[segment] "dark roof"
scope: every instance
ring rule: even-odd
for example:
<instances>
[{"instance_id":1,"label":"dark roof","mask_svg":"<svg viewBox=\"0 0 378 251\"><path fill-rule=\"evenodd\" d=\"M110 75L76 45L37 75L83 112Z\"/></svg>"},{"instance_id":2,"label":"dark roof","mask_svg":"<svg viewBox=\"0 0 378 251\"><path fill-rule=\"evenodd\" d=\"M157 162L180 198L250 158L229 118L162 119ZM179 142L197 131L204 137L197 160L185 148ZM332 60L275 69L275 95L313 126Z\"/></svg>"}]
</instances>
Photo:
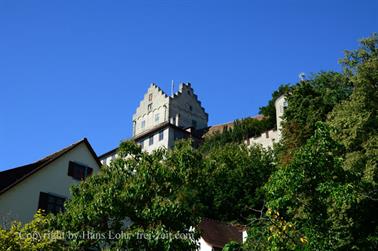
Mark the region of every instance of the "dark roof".
<instances>
[{"instance_id":1,"label":"dark roof","mask_svg":"<svg viewBox=\"0 0 378 251\"><path fill-rule=\"evenodd\" d=\"M49 164L74 148L82 143L85 143L94 159L95 159L100 168L101 164L98 159L96 154L86 138L85 138L67 147L44 158L36 162L26 165L11 169L0 172L0 195L31 175Z\"/></svg>"},{"instance_id":2,"label":"dark roof","mask_svg":"<svg viewBox=\"0 0 378 251\"><path fill-rule=\"evenodd\" d=\"M199 228L201 233L201 237L209 244L213 247L222 248L224 247L224 245L231 241L235 241L241 243L242 243L243 239L243 230L239 227L212 219L204 218L199 225Z\"/></svg>"},{"instance_id":3,"label":"dark roof","mask_svg":"<svg viewBox=\"0 0 378 251\"><path fill-rule=\"evenodd\" d=\"M193 131L188 131L189 128L187 129L179 127L173 124L168 121L159 124L147 130L140 133L129 139L127 140L132 140L137 141L150 136L150 135L155 133L168 127L170 127L176 130L178 130L197 139L200 139L202 135L198 135L196 132L198 131L191 130ZM112 155L116 153L118 149L118 147L115 148L101 155L97 158L102 159L110 155Z\"/></svg>"}]
</instances>

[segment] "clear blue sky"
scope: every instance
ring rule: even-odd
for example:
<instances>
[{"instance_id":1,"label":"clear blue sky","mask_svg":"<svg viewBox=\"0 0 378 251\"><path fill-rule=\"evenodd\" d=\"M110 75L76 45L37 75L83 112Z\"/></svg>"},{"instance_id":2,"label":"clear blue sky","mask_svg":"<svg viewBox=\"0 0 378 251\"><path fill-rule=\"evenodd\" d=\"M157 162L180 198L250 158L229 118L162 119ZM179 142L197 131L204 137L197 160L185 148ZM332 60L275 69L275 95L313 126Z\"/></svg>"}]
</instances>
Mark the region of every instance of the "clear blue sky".
<instances>
[{"instance_id":1,"label":"clear blue sky","mask_svg":"<svg viewBox=\"0 0 378 251\"><path fill-rule=\"evenodd\" d=\"M154 82L169 92L171 80L191 83L209 115L210 125L256 114L259 107L266 104L271 94L280 84L297 82L299 72L308 74L323 70L340 70L337 60L342 57L344 49L353 49L357 47L357 40L378 30L378 0L369 0L256 1L194 1L189 0L133 1L38 1L0 0L0 171L34 161L87 136L96 152L100 154L118 145L121 140L131 136L132 115L150 82Z\"/></svg>"}]
</instances>

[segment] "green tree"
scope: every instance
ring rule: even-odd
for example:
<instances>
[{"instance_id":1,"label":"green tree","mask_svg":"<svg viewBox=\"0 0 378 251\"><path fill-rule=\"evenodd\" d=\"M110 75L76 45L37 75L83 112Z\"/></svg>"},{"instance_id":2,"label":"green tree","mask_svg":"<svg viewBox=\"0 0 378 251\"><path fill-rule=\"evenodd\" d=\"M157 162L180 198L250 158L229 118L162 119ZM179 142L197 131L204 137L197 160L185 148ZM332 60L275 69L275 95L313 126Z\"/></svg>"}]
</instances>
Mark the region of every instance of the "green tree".
<instances>
[{"instance_id":1,"label":"green tree","mask_svg":"<svg viewBox=\"0 0 378 251\"><path fill-rule=\"evenodd\" d=\"M50 218L45 216L41 211L37 211L32 221L24 225L17 221L12 222L9 228L5 229L0 228L0 250L6 251L10 251L17 250L24 251L55 250L63 250L63 244L64 236L61 232L57 231L49 231L50 222Z\"/></svg>"},{"instance_id":2,"label":"green tree","mask_svg":"<svg viewBox=\"0 0 378 251\"><path fill-rule=\"evenodd\" d=\"M282 148L281 159L284 163L288 163L292 157L295 150L301 146L313 135L315 128L315 123L318 121L325 121L328 113L332 110L334 106L350 96L352 89L348 78L339 73L333 72L322 72L314 75L311 79L303 81L292 87L288 95L287 96L288 106L285 110L283 128L283 141L284 147Z\"/></svg>"},{"instance_id":3,"label":"green tree","mask_svg":"<svg viewBox=\"0 0 378 251\"><path fill-rule=\"evenodd\" d=\"M190 143L186 142L181 143L172 151L159 150L149 154L142 152L139 146L131 142L127 142L120 144L119 157L108 166L104 166L99 174L93 176L72 189L72 198L65 204L66 212L57 216L56 225L59 229L72 232L79 235L83 232L89 231L105 238L77 238L68 242L73 249L86 248L119 248L131 250L192 250L196 248L197 233L189 228L197 225L201 208L198 204L196 191L188 189L188 183L192 181L194 173L201 169L201 156L191 149ZM114 236L120 232L124 233L125 238L114 239L108 238L110 232Z\"/></svg>"},{"instance_id":4,"label":"green tree","mask_svg":"<svg viewBox=\"0 0 378 251\"><path fill-rule=\"evenodd\" d=\"M227 144L221 147L214 148L206 155L204 168L202 177L206 177L201 192L201 199L207 207L206 216L212 218L224 221L236 221L239 223L245 223L248 218L253 212L251 208L259 207L262 203L262 197L260 193L260 189L268 179L273 170L274 166L271 150L266 150L259 146L248 147L243 144Z\"/></svg>"},{"instance_id":5,"label":"green tree","mask_svg":"<svg viewBox=\"0 0 378 251\"><path fill-rule=\"evenodd\" d=\"M378 109L378 35L374 34L369 38L361 40L361 47L354 51L347 51L345 57L342 61L344 68L344 72L350 77L353 84L354 90L350 98L337 105L330 115L328 123L335 128L332 134L333 138L345 147L345 156L343 164L343 168L355 177L355 189L359 194L359 198L358 202L354 207L353 216L356 220L353 226L354 236L354 240L357 246L366 249L378 248L378 229L377 225L378 219L376 212L378 205L378 121L377 113Z\"/></svg>"}]
</instances>

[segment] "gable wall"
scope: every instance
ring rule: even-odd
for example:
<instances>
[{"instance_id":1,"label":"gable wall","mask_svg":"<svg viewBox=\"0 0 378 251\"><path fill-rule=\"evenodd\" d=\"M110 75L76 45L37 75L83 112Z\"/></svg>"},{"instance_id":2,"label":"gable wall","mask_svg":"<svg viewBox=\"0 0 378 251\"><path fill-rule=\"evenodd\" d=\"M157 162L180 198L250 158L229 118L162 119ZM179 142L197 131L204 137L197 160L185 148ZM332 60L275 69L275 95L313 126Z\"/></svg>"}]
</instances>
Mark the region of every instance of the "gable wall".
<instances>
[{"instance_id":1,"label":"gable wall","mask_svg":"<svg viewBox=\"0 0 378 251\"><path fill-rule=\"evenodd\" d=\"M208 116L203 110L200 104L196 98L192 88L191 88L190 84L182 84L179 91L178 95L177 95L171 99L169 110L169 115L170 119L176 118L175 124L180 127L185 128L192 126L192 120L194 120L198 123L196 129L201 129L207 127L208 120ZM189 106L193 107L191 112Z\"/></svg>"},{"instance_id":2,"label":"gable wall","mask_svg":"<svg viewBox=\"0 0 378 251\"><path fill-rule=\"evenodd\" d=\"M68 164L70 160L89 166L93 168L94 173L98 172L99 168L95 160L90 153L84 142L80 144L59 158L19 183L4 193L0 195L0 216L5 216L9 215L10 218L19 220L24 223L30 221L38 208L39 196L40 191L54 194L62 197L69 198L70 196L69 187L80 182L67 175L68 171Z\"/></svg>"},{"instance_id":3,"label":"gable wall","mask_svg":"<svg viewBox=\"0 0 378 251\"><path fill-rule=\"evenodd\" d=\"M133 136L141 133L152 128L157 125L163 122L167 121L168 114L169 97L164 94L161 89L154 85L151 85L148 90L145 94L144 97L133 116ZM152 104L152 109L150 112L148 109L148 104ZM159 121L155 121L156 113L159 117ZM145 126L146 127L142 128L142 121L145 121ZM152 101L149 101L149 95L152 94Z\"/></svg>"}]
</instances>

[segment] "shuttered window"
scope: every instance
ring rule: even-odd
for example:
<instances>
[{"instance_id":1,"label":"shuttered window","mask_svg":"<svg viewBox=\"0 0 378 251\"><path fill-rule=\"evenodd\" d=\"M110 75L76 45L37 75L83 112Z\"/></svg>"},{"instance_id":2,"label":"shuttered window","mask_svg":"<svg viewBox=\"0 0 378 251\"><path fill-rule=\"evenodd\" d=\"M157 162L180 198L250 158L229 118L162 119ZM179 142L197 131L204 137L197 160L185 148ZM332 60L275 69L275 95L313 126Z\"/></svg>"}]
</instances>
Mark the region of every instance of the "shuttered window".
<instances>
[{"instance_id":1,"label":"shuttered window","mask_svg":"<svg viewBox=\"0 0 378 251\"><path fill-rule=\"evenodd\" d=\"M72 161L69 162L68 172L68 176L70 176L77 180L82 180L89 176L93 173L93 169L87 166L82 165Z\"/></svg>"},{"instance_id":2,"label":"shuttered window","mask_svg":"<svg viewBox=\"0 0 378 251\"><path fill-rule=\"evenodd\" d=\"M49 193L40 192L38 208L44 210L45 213L51 213L55 214L64 210L64 205L65 199L66 198L55 195L53 195Z\"/></svg>"}]
</instances>

